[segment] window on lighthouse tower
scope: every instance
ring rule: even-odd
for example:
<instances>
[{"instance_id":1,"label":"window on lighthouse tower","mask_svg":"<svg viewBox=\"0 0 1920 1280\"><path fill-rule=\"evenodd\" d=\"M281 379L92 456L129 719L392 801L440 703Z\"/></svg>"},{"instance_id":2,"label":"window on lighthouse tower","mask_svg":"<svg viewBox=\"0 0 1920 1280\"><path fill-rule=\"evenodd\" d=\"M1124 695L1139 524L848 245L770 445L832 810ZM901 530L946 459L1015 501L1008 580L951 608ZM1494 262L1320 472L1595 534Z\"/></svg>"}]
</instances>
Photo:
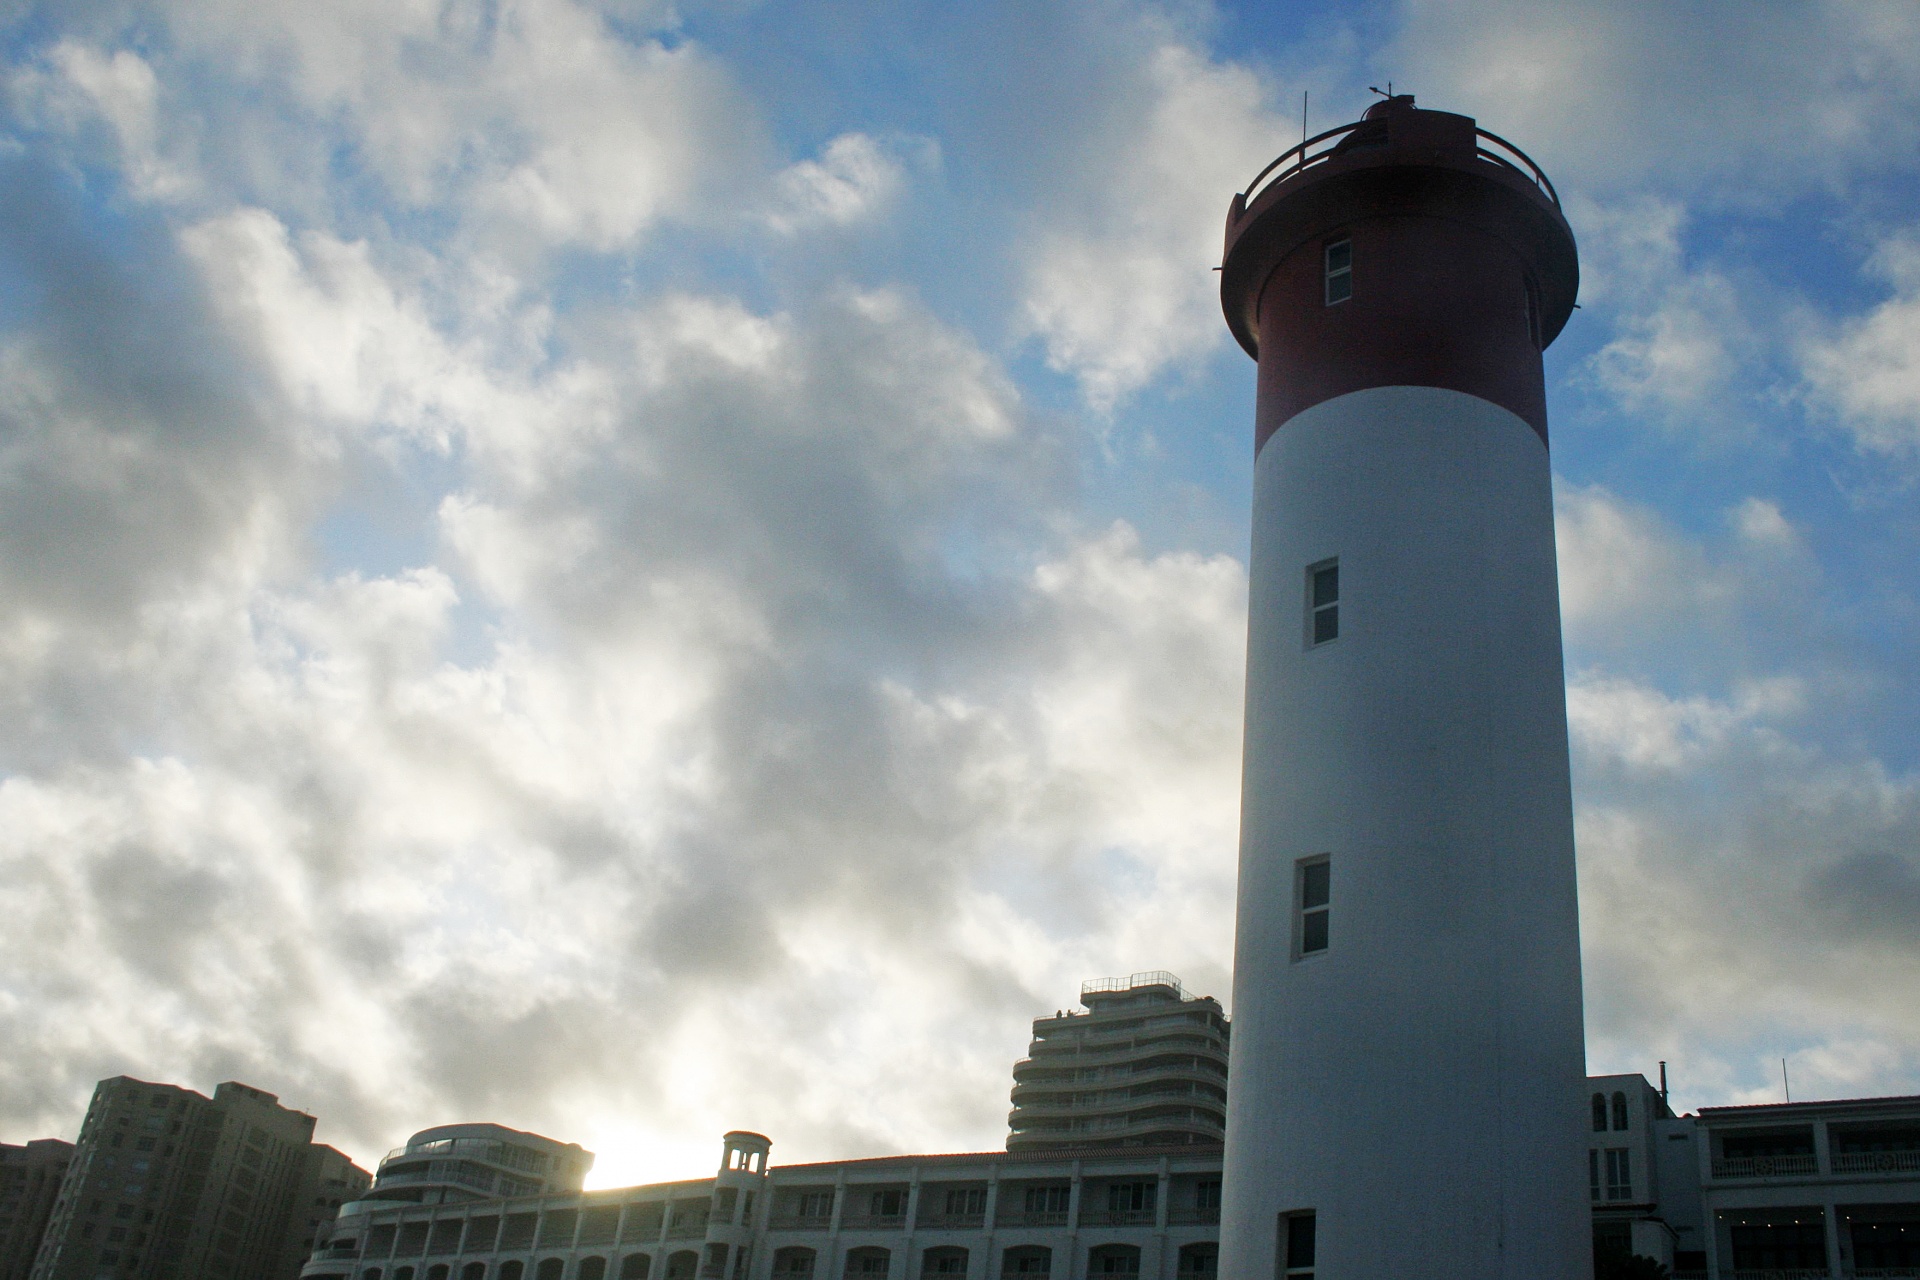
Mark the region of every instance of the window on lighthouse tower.
<instances>
[{"instance_id":1,"label":"window on lighthouse tower","mask_svg":"<svg viewBox=\"0 0 1920 1280\"><path fill-rule=\"evenodd\" d=\"M1352 295L1352 245L1350 239L1342 239L1326 245L1324 252L1325 270L1325 303L1329 306L1348 300Z\"/></svg>"},{"instance_id":2,"label":"window on lighthouse tower","mask_svg":"<svg viewBox=\"0 0 1920 1280\"><path fill-rule=\"evenodd\" d=\"M1296 935L1298 956L1302 958L1326 952L1329 944L1330 884L1330 859L1323 855L1301 861L1297 866L1296 880L1297 918Z\"/></svg>"},{"instance_id":3,"label":"window on lighthouse tower","mask_svg":"<svg viewBox=\"0 0 1920 1280\"><path fill-rule=\"evenodd\" d=\"M1336 639L1339 633L1339 568L1337 560L1328 560L1309 566L1307 573L1308 647L1317 646Z\"/></svg>"}]
</instances>

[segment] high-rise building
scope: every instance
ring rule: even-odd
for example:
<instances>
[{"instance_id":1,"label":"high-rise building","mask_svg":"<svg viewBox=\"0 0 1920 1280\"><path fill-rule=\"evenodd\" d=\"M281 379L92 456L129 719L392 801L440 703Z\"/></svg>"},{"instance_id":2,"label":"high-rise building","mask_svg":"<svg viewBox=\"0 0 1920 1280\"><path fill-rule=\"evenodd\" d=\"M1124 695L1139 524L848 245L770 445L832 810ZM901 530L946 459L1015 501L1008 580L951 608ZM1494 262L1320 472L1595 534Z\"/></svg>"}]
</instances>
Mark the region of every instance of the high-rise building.
<instances>
[{"instance_id":1,"label":"high-rise building","mask_svg":"<svg viewBox=\"0 0 1920 1280\"><path fill-rule=\"evenodd\" d=\"M72 1144L56 1139L41 1139L19 1146L0 1144L0 1280L27 1280L74 1149Z\"/></svg>"},{"instance_id":2,"label":"high-rise building","mask_svg":"<svg viewBox=\"0 0 1920 1280\"><path fill-rule=\"evenodd\" d=\"M1574 239L1548 179L1527 157L1465 116L1421 109L1403 94L1284 155L1231 204L1221 276L1223 309L1234 336L1258 360L1243 803L1221 1265L1232 1279L1578 1280L1591 1268L1581 1113L1584 1047L1570 781L1542 352L1572 314L1579 276Z\"/></svg>"},{"instance_id":3,"label":"high-rise building","mask_svg":"<svg viewBox=\"0 0 1920 1280\"><path fill-rule=\"evenodd\" d=\"M1099 1147L1220 1143L1226 1125L1228 1020L1214 997L1188 997L1175 974L1156 971L1085 983L1080 991L1085 1013L1066 1012L1034 1020L1028 1056L1015 1064L1008 1151L1020 1151L1065 1144Z\"/></svg>"},{"instance_id":4,"label":"high-rise building","mask_svg":"<svg viewBox=\"0 0 1920 1280\"><path fill-rule=\"evenodd\" d=\"M361 1198L369 1189L372 1178L343 1153L330 1146L315 1143L307 1148L301 1179L295 1191L293 1213L280 1261L276 1264L273 1275L289 1279L298 1275L310 1255L329 1241L340 1206Z\"/></svg>"},{"instance_id":5,"label":"high-rise building","mask_svg":"<svg viewBox=\"0 0 1920 1280\"><path fill-rule=\"evenodd\" d=\"M298 1202L333 1163L313 1154L314 1117L279 1106L276 1096L237 1082L220 1083L211 1099L192 1090L117 1076L97 1085L31 1276L38 1280L280 1280L295 1263L311 1217Z\"/></svg>"}]
</instances>

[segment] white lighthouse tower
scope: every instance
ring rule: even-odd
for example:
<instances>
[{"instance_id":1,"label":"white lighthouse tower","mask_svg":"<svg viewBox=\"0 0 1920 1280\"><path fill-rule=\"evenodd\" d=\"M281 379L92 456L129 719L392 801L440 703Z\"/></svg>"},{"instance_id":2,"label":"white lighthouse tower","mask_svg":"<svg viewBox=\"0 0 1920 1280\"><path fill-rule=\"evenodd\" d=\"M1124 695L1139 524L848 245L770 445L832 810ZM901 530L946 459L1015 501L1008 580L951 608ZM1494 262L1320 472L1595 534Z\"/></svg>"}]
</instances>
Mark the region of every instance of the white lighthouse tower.
<instances>
[{"instance_id":1,"label":"white lighthouse tower","mask_svg":"<svg viewBox=\"0 0 1920 1280\"><path fill-rule=\"evenodd\" d=\"M1462 116L1419 109L1402 95L1277 160L1231 208L1221 286L1228 324L1259 365L1243 813L1221 1256L1222 1280L1576 1280L1591 1273L1582 1137L1583 1025L1567 734L1541 351L1570 316L1579 276L1574 241L1549 181L1524 155Z\"/></svg>"}]
</instances>

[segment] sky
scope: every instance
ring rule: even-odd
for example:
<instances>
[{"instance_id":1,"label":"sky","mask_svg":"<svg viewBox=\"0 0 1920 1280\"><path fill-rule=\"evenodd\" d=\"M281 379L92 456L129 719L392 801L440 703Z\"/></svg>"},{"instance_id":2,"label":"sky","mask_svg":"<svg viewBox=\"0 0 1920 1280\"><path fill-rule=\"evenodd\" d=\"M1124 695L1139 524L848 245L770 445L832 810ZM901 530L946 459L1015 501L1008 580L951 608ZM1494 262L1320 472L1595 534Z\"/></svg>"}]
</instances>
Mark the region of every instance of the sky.
<instances>
[{"instance_id":1,"label":"sky","mask_svg":"<svg viewBox=\"0 0 1920 1280\"><path fill-rule=\"evenodd\" d=\"M1353 119L1386 83L1515 141L1554 177L1582 249L1582 306L1547 356L1581 893L1589 1070L1670 1072L1676 1107L1777 1100L1785 1057L1796 1099L1920 1092L1920 7L1883 4L1161 0L338 0L324 5L233 0L3 2L0 42L0 1141L73 1135L95 1080L122 1073L201 1088L239 1078L319 1117L318 1135L367 1163L420 1127L488 1119L587 1145L599 1186L710 1172L727 1128L767 1132L777 1162L1002 1146L1011 1070L1035 1017L1073 1004L1083 979L1169 968L1196 994L1230 995L1254 366L1227 338L1212 276L1230 198L1301 130Z\"/></svg>"}]
</instances>

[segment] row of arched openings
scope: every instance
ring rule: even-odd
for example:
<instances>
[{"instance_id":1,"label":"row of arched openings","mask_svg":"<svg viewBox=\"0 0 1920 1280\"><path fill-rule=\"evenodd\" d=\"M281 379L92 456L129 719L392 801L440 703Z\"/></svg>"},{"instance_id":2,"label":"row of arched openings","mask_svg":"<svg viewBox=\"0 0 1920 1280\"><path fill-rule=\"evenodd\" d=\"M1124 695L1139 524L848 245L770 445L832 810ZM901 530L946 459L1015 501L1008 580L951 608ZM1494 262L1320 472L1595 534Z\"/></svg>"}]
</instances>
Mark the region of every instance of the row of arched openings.
<instances>
[{"instance_id":1,"label":"row of arched openings","mask_svg":"<svg viewBox=\"0 0 1920 1280\"><path fill-rule=\"evenodd\" d=\"M1054 1250L1043 1245L1016 1245L1002 1251L1000 1273L1003 1280L1045 1280L1053 1270ZM1088 1254L1088 1274L1095 1276L1139 1276L1141 1268L1141 1250L1133 1245L1110 1244L1093 1247ZM962 1280L969 1272L970 1250L956 1246L929 1248L922 1253L921 1280ZM889 1280L892 1266L892 1250L866 1245L847 1252L842 1280ZM776 1280L817 1280L817 1251L806 1246L789 1246L775 1251L772 1274ZM1184 1246L1179 1253L1179 1275L1197 1280L1217 1274L1217 1243L1203 1242Z\"/></svg>"},{"instance_id":2,"label":"row of arched openings","mask_svg":"<svg viewBox=\"0 0 1920 1280\"><path fill-rule=\"evenodd\" d=\"M1630 1129L1630 1117L1627 1099L1624 1092L1614 1092L1611 1096L1611 1108L1606 1094L1595 1092L1591 1099L1591 1123L1593 1132L1607 1132L1609 1127L1609 1110L1611 1114L1611 1128L1616 1131L1624 1131Z\"/></svg>"},{"instance_id":3,"label":"row of arched openings","mask_svg":"<svg viewBox=\"0 0 1920 1280\"><path fill-rule=\"evenodd\" d=\"M360 1273L360 1280L649 1280L652 1260L648 1254L636 1253L621 1259L617 1273L610 1271L611 1262L607 1257L591 1256L579 1260L570 1274L563 1258L550 1258L540 1261L530 1273L525 1262L515 1260L502 1263L492 1272L486 1262L467 1262L455 1273L452 1264L432 1264L423 1268L407 1265L395 1267L390 1272L380 1267L368 1268ZM663 1280L691 1280L697 1271L698 1255L690 1250L669 1255Z\"/></svg>"}]
</instances>

